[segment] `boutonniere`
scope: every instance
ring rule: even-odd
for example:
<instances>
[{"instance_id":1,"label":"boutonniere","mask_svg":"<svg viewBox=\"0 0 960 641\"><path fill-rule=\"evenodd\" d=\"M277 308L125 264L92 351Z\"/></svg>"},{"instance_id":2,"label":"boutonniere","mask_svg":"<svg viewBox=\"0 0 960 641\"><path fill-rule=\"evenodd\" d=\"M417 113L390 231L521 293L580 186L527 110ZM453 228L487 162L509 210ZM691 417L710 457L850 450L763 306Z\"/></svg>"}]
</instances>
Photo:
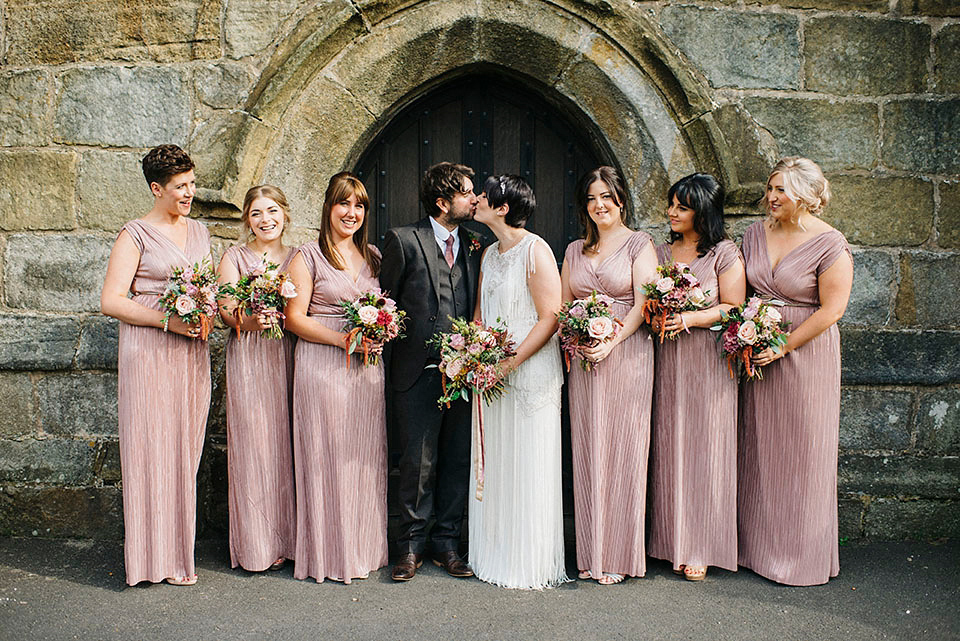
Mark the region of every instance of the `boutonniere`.
<instances>
[{"instance_id":1,"label":"boutonniere","mask_svg":"<svg viewBox=\"0 0 960 641\"><path fill-rule=\"evenodd\" d=\"M468 253L472 255L476 251L480 251L482 247L479 236L471 232L467 232L468 238L467 247Z\"/></svg>"}]
</instances>

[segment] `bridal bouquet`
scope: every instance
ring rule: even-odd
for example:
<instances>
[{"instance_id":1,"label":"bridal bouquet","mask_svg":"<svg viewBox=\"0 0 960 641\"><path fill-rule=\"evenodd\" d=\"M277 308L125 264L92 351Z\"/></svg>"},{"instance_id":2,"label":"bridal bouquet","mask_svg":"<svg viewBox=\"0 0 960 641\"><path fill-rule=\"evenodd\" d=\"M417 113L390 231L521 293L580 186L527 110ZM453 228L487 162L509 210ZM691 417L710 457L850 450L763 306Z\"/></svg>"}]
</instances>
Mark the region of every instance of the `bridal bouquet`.
<instances>
[{"instance_id":1,"label":"bridal bouquet","mask_svg":"<svg viewBox=\"0 0 960 641\"><path fill-rule=\"evenodd\" d=\"M286 318L282 311L288 300L297 296L296 288L287 274L279 271L279 267L276 263L268 262L264 256L259 263L253 266L250 271L242 276L235 285L224 285L225 291L237 300L238 305L235 311L239 322L241 314L252 315L265 314L271 321L271 325L261 333L269 338L278 339L284 337L281 321Z\"/></svg>"},{"instance_id":2,"label":"bridal bouquet","mask_svg":"<svg viewBox=\"0 0 960 641\"><path fill-rule=\"evenodd\" d=\"M216 277L208 258L190 267L174 267L166 287L159 300L164 316L163 330L167 331L170 317L175 313L187 324L200 324L199 339L207 340L214 323L214 317L217 312L217 300L225 294L217 282Z\"/></svg>"},{"instance_id":3,"label":"bridal bouquet","mask_svg":"<svg viewBox=\"0 0 960 641\"><path fill-rule=\"evenodd\" d=\"M362 349L364 365L377 365L384 343L401 336L406 313L396 308L396 303L379 289L373 289L362 294L352 301L344 300L339 303L344 312L348 333L345 339L348 364L351 354Z\"/></svg>"},{"instance_id":4,"label":"bridal bouquet","mask_svg":"<svg viewBox=\"0 0 960 641\"><path fill-rule=\"evenodd\" d=\"M438 400L439 405L447 405L460 398L470 401L469 394L471 390L488 404L501 396L505 390L503 380L502 361L516 354L509 332L499 318L496 326L488 327L477 321L469 322L463 319L452 319L451 332L435 334L427 343L439 347L441 362L431 367L439 367L442 376L443 394Z\"/></svg>"},{"instance_id":5,"label":"bridal bouquet","mask_svg":"<svg viewBox=\"0 0 960 641\"><path fill-rule=\"evenodd\" d=\"M661 344L665 338L675 339L680 333L666 334L664 326L667 317L681 312L701 309L705 306L709 293L701 289L699 280L685 263L660 264L657 268L659 279L651 283L643 284L642 289L647 299L643 307L644 320L649 324L655 319L659 319L660 330L659 336Z\"/></svg>"},{"instance_id":6,"label":"bridal bouquet","mask_svg":"<svg viewBox=\"0 0 960 641\"><path fill-rule=\"evenodd\" d=\"M762 379L761 368L752 365L751 358L753 354L769 347L779 351L786 345L788 336L787 329L790 323L782 320L782 316L776 307L785 304L777 300L766 301L754 295L743 304L727 313L722 313L720 321L710 328L721 333L718 338L726 358L731 378L735 378L734 364L742 364L749 380Z\"/></svg>"},{"instance_id":7,"label":"bridal bouquet","mask_svg":"<svg viewBox=\"0 0 960 641\"><path fill-rule=\"evenodd\" d=\"M571 359L578 358L584 371L595 369L597 365L584 358L583 350L611 340L618 334L622 322L614 317L612 309L612 299L594 291L586 298L566 302L556 316L558 321L560 341L567 369L569 372Z\"/></svg>"}]
</instances>

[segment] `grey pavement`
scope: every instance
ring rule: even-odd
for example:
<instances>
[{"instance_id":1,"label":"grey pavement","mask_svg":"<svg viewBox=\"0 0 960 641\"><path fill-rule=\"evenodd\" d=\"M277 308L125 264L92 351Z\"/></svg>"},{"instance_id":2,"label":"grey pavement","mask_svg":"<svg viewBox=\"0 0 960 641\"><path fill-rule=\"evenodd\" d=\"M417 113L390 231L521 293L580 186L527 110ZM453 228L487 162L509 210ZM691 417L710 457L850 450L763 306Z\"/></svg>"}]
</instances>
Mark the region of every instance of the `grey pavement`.
<instances>
[{"instance_id":1,"label":"grey pavement","mask_svg":"<svg viewBox=\"0 0 960 641\"><path fill-rule=\"evenodd\" d=\"M191 588L163 584L126 587L123 580L122 547L118 542L84 542L0 537L0 640L15 640L348 639L406 640L569 639L580 641L616 639L817 640L960 639L960 542L853 544L841 547L841 574L824 586L801 588L779 586L743 569L736 573L712 570L704 583L690 583L674 575L667 563L650 558L647 577L605 587L590 581L575 581L553 590L527 592L502 589L471 579L454 579L428 563L409 584L391 582L388 567L350 585L294 580L289 566L279 571L257 574L231 569L224 542L201 542L197 548L199 583Z\"/></svg>"}]
</instances>

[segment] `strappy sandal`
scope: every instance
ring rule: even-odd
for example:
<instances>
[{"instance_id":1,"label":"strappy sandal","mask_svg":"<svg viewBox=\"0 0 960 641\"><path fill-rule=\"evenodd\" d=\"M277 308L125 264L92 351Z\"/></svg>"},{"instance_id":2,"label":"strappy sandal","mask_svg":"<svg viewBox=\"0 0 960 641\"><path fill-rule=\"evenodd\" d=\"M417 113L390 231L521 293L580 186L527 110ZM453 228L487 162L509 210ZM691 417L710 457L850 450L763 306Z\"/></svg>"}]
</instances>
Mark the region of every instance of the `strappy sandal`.
<instances>
[{"instance_id":1,"label":"strappy sandal","mask_svg":"<svg viewBox=\"0 0 960 641\"><path fill-rule=\"evenodd\" d=\"M680 576L683 576L685 571L686 565L680 564L677 568L673 568L673 573Z\"/></svg>"},{"instance_id":2,"label":"strappy sandal","mask_svg":"<svg viewBox=\"0 0 960 641\"><path fill-rule=\"evenodd\" d=\"M198 577L196 573L191 576L183 577L169 577L165 579L165 582L171 585L178 586L191 586L197 583Z\"/></svg>"},{"instance_id":3,"label":"strappy sandal","mask_svg":"<svg viewBox=\"0 0 960 641\"><path fill-rule=\"evenodd\" d=\"M589 571L584 570L579 572L578 577L579 579L584 580L592 579L593 578L591 572Z\"/></svg>"},{"instance_id":4,"label":"strappy sandal","mask_svg":"<svg viewBox=\"0 0 960 641\"><path fill-rule=\"evenodd\" d=\"M691 581L703 581L707 573L707 566L691 566L687 565L684 569L683 573L686 580Z\"/></svg>"},{"instance_id":5,"label":"strappy sandal","mask_svg":"<svg viewBox=\"0 0 960 641\"><path fill-rule=\"evenodd\" d=\"M274 562L270 565L268 569L272 571L279 570L285 565L286 559L281 557Z\"/></svg>"},{"instance_id":6,"label":"strappy sandal","mask_svg":"<svg viewBox=\"0 0 960 641\"><path fill-rule=\"evenodd\" d=\"M598 584L603 585L611 585L619 583L623 581L625 577L624 575L616 573L608 573L604 572L602 576L597 579Z\"/></svg>"}]
</instances>

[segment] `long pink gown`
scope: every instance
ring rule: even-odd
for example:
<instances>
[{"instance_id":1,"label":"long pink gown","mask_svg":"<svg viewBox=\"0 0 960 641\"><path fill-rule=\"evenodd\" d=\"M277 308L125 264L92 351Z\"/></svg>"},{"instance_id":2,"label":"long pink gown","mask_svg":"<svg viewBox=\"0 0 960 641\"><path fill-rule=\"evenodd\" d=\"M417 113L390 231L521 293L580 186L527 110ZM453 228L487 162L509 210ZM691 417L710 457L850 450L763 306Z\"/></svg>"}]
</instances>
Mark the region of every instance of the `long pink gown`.
<instances>
[{"instance_id":1,"label":"long pink gown","mask_svg":"<svg viewBox=\"0 0 960 641\"><path fill-rule=\"evenodd\" d=\"M195 573L194 556L196 501L196 478L200 460L211 394L209 347L207 342L188 338L156 328L119 323L118 376L118 412L125 530L124 551L127 584L134 585L142 581L160 582L166 578L191 576ZM140 251L140 260L130 289L134 302L160 311L159 299L175 266L188 267L210 256L209 234L203 224L187 219L188 230L184 251L151 224L141 220L130 221L123 227Z\"/></svg>"},{"instance_id":2,"label":"long pink gown","mask_svg":"<svg viewBox=\"0 0 960 641\"><path fill-rule=\"evenodd\" d=\"M279 558L294 558L296 535L296 511L291 433L291 415L294 339L288 332L282 339L267 338L258 331L231 331L226 348L228 468L229 540L232 567L240 566L250 571L263 571ZM243 276L261 261L261 257L245 245L228 248L225 256ZM279 268L285 272L295 252L291 249Z\"/></svg>"},{"instance_id":3,"label":"long pink gown","mask_svg":"<svg viewBox=\"0 0 960 641\"><path fill-rule=\"evenodd\" d=\"M592 372L584 372L578 360L571 363L569 378L569 397L573 462L577 561L578 569L598 578L606 572L640 577L645 574L644 529L654 353L652 341L646 326L621 343ZM637 231L596 268L582 252L583 240L568 244L565 256L573 298L585 298L595 290L614 299L613 310L617 318L624 319L634 305L632 266L635 259L652 240L649 234Z\"/></svg>"},{"instance_id":4,"label":"long pink gown","mask_svg":"<svg viewBox=\"0 0 960 641\"><path fill-rule=\"evenodd\" d=\"M347 583L385 565L388 558L386 535L386 437L383 364L363 366L361 357L352 356L348 366L344 349L300 339L295 350L294 399L294 448L297 501L297 532L294 577L301 579L312 577L321 583L326 577ZM379 287L379 282L366 265L355 282L346 271L335 269L321 253L318 242L311 242L298 249L315 281L308 313L313 320L339 332L345 327L339 300L353 300L363 292Z\"/></svg>"},{"instance_id":5,"label":"long pink gown","mask_svg":"<svg viewBox=\"0 0 960 641\"><path fill-rule=\"evenodd\" d=\"M651 528L648 551L651 556L671 561L676 570L682 565L719 567L732 571L737 570L736 470L737 382L731 378L720 353L715 333L706 328L691 328L690 333L656 344L656 374L654 384L653 419L651 450ZM720 275L741 260L736 244L724 239L689 265L708 295L707 306L717 305ZM657 246L658 261L662 264L674 263L669 243Z\"/></svg>"},{"instance_id":6,"label":"long pink gown","mask_svg":"<svg viewBox=\"0 0 960 641\"><path fill-rule=\"evenodd\" d=\"M803 346L763 368L763 380L742 382L738 453L739 564L773 581L793 585L821 585L839 573L838 549L837 472L841 366L839 333L835 324ZM786 302L781 315L796 328L819 308L818 277L844 254L851 255L842 233L832 230L818 235L789 252L775 268L771 268L762 221L748 227L742 245L748 282L754 293Z\"/></svg>"}]
</instances>

